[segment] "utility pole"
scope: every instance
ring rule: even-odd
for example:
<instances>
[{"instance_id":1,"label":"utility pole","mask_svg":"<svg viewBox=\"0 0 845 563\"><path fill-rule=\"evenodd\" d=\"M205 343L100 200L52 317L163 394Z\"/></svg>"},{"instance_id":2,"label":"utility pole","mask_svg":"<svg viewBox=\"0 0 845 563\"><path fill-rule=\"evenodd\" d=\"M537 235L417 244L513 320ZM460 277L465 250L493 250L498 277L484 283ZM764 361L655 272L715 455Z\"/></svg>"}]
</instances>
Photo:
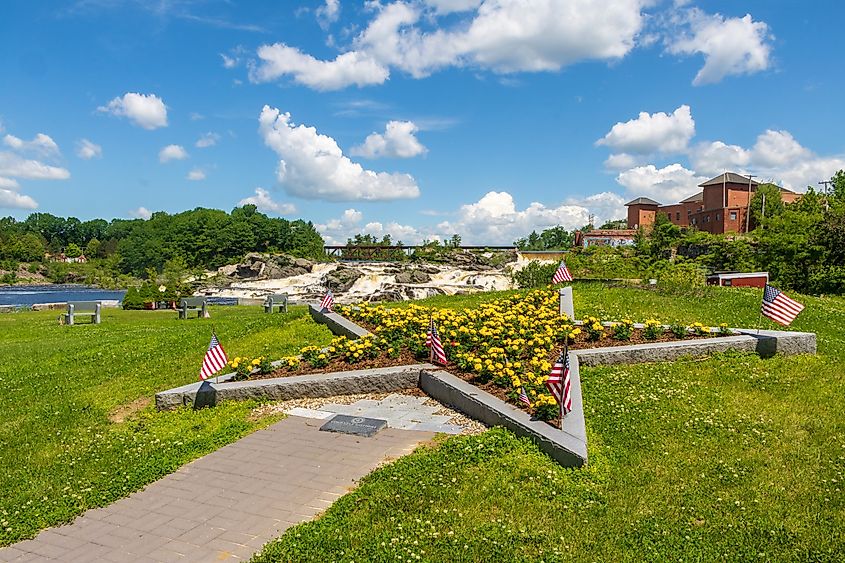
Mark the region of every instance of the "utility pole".
<instances>
[{"instance_id":1,"label":"utility pole","mask_svg":"<svg viewBox=\"0 0 845 563\"><path fill-rule=\"evenodd\" d=\"M748 201L746 215L746 225L745 232L748 233L750 225L750 212L751 206L750 208L751 203L752 179L756 176L748 174L749 181L748 188Z\"/></svg>"}]
</instances>

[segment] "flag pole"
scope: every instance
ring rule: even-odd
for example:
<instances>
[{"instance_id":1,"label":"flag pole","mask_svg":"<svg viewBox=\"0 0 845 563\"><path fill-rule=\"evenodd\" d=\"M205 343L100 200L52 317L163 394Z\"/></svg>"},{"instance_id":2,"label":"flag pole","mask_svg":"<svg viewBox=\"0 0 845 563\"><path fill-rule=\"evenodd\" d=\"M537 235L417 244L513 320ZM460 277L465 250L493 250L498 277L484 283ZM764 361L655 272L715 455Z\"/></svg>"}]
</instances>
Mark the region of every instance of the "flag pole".
<instances>
[{"instance_id":1,"label":"flag pole","mask_svg":"<svg viewBox=\"0 0 845 563\"><path fill-rule=\"evenodd\" d=\"M563 431L564 413L564 406L565 400L564 391L565 373L564 378L561 382L560 395L560 402L559 406L560 412L560 430ZM565 336L564 361L564 366L568 365L568 348L569 332Z\"/></svg>"},{"instance_id":2,"label":"flag pole","mask_svg":"<svg viewBox=\"0 0 845 563\"><path fill-rule=\"evenodd\" d=\"M430 319L428 331L429 349L429 363L434 364L433 343L433 314L430 314Z\"/></svg>"},{"instance_id":3,"label":"flag pole","mask_svg":"<svg viewBox=\"0 0 845 563\"><path fill-rule=\"evenodd\" d=\"M762 297L761 300L761 305L757 326L757 335L759 335L762 322L763 315L762 308ZM764 292L763 299L765 296L765 292L766 290L764 286Z\"/></svg>"},{"instance_id":4,"label":"flag pole","mask_svg":"<svg viewBox=\"0 0 845 563\"><path fill-rule=\"evenodd\" d=\"M219 384L219 370L215 376L215 385ZM212 326L212 334L213 338L216 337L216 333L215 328L213 323Z\"/></svg>"}]
</instances>

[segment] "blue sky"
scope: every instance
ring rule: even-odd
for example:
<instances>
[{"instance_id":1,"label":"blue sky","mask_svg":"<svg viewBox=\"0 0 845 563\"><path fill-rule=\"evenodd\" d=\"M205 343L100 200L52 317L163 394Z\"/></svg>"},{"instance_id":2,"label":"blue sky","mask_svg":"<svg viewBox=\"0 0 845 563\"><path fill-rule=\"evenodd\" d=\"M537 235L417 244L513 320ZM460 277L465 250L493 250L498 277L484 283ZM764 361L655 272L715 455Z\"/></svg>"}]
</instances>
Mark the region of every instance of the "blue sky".
<instances>
[{"instance_id":1,"label":"blue sky","mask_svg":"<svg viewBox=\"0 0 845 563\"><path fill-rule=\"evenodd\" d=\"M330 243L359 232L389 233L407 242L460 233L468 243L502 243L552 225L581 226L592 213L599 221L623 216L623 202L643 194L668 204L695 192L698 182L727 170L750 174L801 191L845 166L842 57L838 26L845 8L834 1L687 2L626 0L460 0L249 2L201 0L34 2L11 0L0 6L0 214L22 218L34 210L84 218L145 216L157 210L175 212L200 206L228 209L252 201L269 214L313 220Z\"/></svg>"}]
</instances>

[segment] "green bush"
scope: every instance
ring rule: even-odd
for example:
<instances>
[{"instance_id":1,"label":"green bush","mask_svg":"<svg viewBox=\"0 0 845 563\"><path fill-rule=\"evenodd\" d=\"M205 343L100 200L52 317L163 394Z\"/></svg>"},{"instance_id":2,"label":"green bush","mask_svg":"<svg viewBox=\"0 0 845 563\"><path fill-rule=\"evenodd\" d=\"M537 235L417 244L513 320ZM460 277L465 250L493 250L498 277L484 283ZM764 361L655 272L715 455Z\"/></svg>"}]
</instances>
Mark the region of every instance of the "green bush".
<instances>
[{"instance_id":1,"label":"green bush","mask_svg":"<svg viewBox=\"0 0 845 563\"><path fill-rule=\"evenodd\" d=\"M137 288L133 286L128 289L123 299L122 303L123 309L127 310L134 309L144 309L144 302Z\"/></svg>"},{"instance_id":2,"label":"green bush","mask_svg":"<svg viewBox=\"0 0 845 563\"><path fill-rule=\"evenodd\" d=\"M554 263L547 264L543 264L538 261L532 260L526 266L519 270L511 272L511 280L521 289L544 287L552 283L552 278L559 265Z\"/></svg>"},{"instance_id":3,"label":"green bush","mask_svg":"<svg viewBox=\"0 0 845 563\"><path fill-rule=\"evenodd\" d=\"M674 263L667 263L660 271L657 275L658 285L660 289L670 293L675 292L684 293L705 286L705 270L700 264L689 261L679 261Z\"/></svg>"}]
</instances>

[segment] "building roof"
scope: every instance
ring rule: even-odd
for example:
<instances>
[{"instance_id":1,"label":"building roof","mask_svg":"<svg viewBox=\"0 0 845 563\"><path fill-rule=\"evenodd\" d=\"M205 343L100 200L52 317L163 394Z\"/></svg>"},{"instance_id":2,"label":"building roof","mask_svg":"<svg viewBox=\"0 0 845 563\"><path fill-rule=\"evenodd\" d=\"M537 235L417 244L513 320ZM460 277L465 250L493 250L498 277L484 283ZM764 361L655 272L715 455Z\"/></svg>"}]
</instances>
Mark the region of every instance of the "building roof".
<instances>
[{"instance_id":1,"label":"building roof","mask_svg":"<svg viewBox=\"0 0 845 563\"><path fill-rule=\"evenodd\" d=\"M714 185L720 185L724 183L737 183L747 185L749 184L749 178L732 172L725 172L699 185L699 187L704 187ZM750 183L753 187L759 184L752 179Z\"/></svg>"},{"instance_id":2,"label":"building roof","mask_svg":"<svg viewBox=\"0 0 845 563\"><path fill-rule=\"evenodd\" d=\"M625 206L640 205L651 205L658 206L661 204L651 199L646 197L639 197L625 204Z\"/></svg>"},{"instance_id":3,"label":"building roof","mask_svg":"<svg viewBox=\"0 0 845 563\"><path fill-rule=\"evenodd\" d=\"M679 203L687 203L702 202L703 200L703 191L701 191L687 198L680 201Z\"/></svg>"}]
</instances>

